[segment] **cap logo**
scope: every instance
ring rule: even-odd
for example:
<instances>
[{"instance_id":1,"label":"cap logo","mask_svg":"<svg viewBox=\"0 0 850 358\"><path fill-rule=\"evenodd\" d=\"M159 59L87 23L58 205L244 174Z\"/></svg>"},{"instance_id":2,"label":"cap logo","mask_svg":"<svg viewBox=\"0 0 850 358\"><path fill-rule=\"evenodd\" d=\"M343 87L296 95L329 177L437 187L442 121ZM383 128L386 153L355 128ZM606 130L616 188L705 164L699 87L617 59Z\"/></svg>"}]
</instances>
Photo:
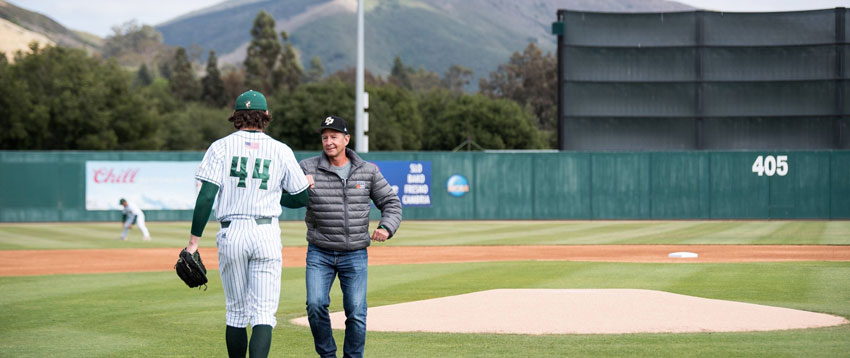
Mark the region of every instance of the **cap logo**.
<instances>
[{"instance_id":1,"label":"cap logo","mask_svg":"<svg viewBox=\"0 0 850 358\"><path fill-rule=\"evenodd\" d=\"M245 106L246 108L250 108L251 106L251 101L249 100L245 102Z\"/></svg>"},{"instance_id":2,"label":"cap logo","mask_svg":"<svg viewBox=\"0 0 850 358\"><path fill-rule=\"evenodd\" d=\"M334 122L334 118L332 117L327 117L324 122L325 125L329 125L333 123Z\"/></svg>"}]
</instances>

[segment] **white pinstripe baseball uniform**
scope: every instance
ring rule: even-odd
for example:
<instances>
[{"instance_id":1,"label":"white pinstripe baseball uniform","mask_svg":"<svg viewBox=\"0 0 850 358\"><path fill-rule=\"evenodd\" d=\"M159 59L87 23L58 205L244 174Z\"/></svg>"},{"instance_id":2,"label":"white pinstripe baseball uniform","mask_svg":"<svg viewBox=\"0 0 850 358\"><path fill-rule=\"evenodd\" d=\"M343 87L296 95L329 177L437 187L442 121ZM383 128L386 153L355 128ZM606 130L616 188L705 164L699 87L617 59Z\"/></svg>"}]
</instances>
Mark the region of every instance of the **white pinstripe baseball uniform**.
<instances>
[{"instance_id":1,"label":"white pinstripe baseball uniform","mask_svg":"<svg viewBox=\"0 0 850 358\"><path fill-rule=\"evenodd\" d=\"M280 233L278 218L282 211L280 204L282 189L293 195L306 190L309 185L290 147L261 132L237 131L213 143L208 149L196 174L196 179L209 182L219 187L214 210L221 227L216 237L217 241L220 272L226 299L226 324L235 327L245 327L250 323L254 326L262 324L274 327L276 323L275 314L279 303L282 259Z\"/></svg>"}]
</instances>

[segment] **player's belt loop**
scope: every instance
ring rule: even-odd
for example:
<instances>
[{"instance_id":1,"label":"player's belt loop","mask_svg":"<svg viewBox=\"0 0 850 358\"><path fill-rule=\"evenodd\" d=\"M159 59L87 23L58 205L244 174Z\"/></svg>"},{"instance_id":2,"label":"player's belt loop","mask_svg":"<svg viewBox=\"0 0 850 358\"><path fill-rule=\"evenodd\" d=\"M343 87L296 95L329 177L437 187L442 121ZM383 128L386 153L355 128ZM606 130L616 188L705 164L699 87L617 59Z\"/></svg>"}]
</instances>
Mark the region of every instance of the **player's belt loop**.
<instances>
[{"instance_id":1,"label":"player's belt loop","mask_svg":"<svg viewBox=\"0 0 850 358\"><path fill-rule=\"evenodd\" d=\"M221 228L228 228L230 226L231 222L229 221L222 221L221 223L220 221Z\"/></svg>"}]
</instances>

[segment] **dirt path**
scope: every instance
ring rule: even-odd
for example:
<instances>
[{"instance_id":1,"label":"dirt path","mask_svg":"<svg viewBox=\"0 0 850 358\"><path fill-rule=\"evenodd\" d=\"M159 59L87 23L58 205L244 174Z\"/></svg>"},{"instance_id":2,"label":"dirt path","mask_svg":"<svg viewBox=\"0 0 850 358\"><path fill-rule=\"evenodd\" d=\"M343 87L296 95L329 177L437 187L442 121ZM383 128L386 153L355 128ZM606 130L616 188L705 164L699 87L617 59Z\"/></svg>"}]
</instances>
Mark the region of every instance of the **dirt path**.
<instances>
[{"instance_id":1,"label":"dirt path","mask_svg":"<svg viewBox=\"0 0 850 358\"><path fill-rule=\"evenodd\" d=\"M552 245L548 246L464 246L432 247L374 246L369 249L370 265L382 265L531 260L556 261L656 262L670 263L816 261L850 261L850 246L777 245ZM148 249L27 250L14 250L0 251L0 276L158 271L171 270L179 252L178 248L152 248ZM283 251L283 267L304 267L306 247L285 247ZM218 269L216 248L200 248L207 268ZM696 252L699 258L668 259L668 253L679 251Z\"/></svg>"}]
</instances>

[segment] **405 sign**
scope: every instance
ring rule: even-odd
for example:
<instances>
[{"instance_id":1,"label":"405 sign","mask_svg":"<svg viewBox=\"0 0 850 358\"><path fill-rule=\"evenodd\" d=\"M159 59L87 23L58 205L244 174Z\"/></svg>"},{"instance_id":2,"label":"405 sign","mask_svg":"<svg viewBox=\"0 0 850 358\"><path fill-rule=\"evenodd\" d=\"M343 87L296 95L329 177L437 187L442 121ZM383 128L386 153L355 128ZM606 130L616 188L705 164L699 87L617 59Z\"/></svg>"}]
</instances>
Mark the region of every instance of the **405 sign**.
<instances>
[{"instance_id":1,"label":"405 sign","mask_svg":"<svg viewBox=\"0 0 850 358\"><path fill-rule=\"evenodd\" d=\"M752 172L756 173L760 176L772 176L776 175L783 176L787 175L789 170L788 157L784 155L775 156L770 155L766 156L758 156L752 166Z\"/></svg>"}]
</instances>

